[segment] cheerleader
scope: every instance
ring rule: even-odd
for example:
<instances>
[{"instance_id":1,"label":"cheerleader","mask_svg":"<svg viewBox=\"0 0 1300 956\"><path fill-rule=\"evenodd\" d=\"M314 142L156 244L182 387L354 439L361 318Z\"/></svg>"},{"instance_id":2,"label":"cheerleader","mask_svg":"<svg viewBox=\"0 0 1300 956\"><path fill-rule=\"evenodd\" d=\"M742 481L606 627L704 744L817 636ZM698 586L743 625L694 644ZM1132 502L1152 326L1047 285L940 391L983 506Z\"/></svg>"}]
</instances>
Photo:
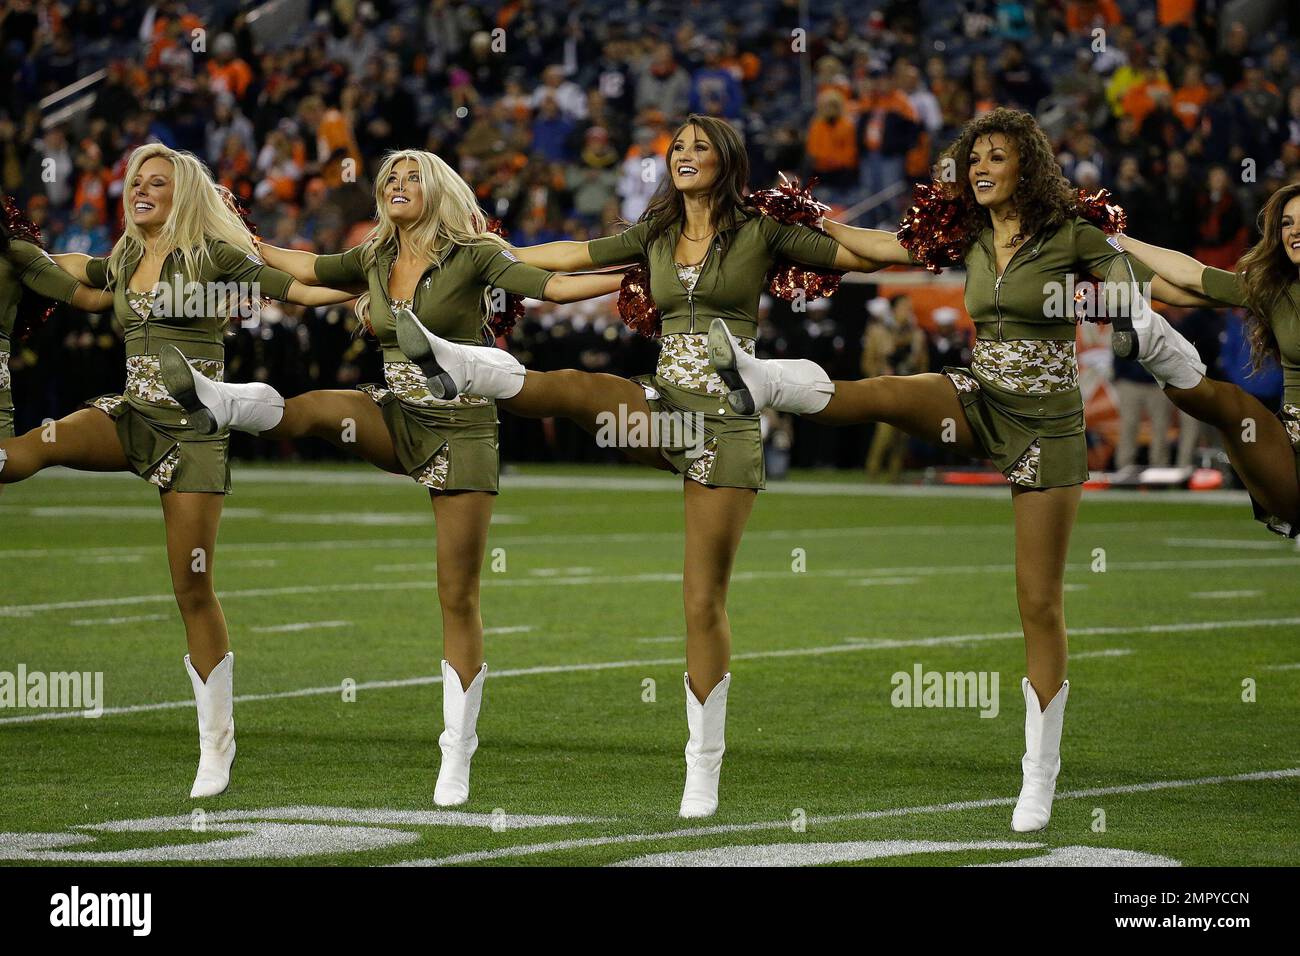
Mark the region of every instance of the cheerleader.
<instances>
[{"instance_id":1,"label":"cheerleader","mask_svg":"<svg viewBox=\"0 0 1300 956\"><path fill-rule=\"evenodd\" d=\"M437 529L437 584L443 624L443 731L439 739L442 758L433 797L438 806L460 805L468 800L470 763L479 743L476 730L486 672L478 586L498 479L498 422L494 400L473 393L444 400L431 395L421 371L399 351L394 316L400 313L454 341L478 347L494 337L493 289L520 296L566 303L616 291L622 275L560 276L519 262L504 240L493 234L468 185L438 155L409 149L386 155L376 179L377 224L365 241L344 254L319 255L260 244L264 260L307 285L325 284L361 293L356 309L363 326L377 337L384 353L384 387L367 386L351 391L319 390L277 402L274 422L239 402L238 388L207 381L194 373L176 354L163 354L163 380L204 430L232 428L256 432L273 439L322 438L386 471L406 475L429 490Z\"/></svg>"},{"instance_id":2,"label":"cheerleader","mask_svg":"<svg viewBox=\"0 0 1300 956\"><path fill-rule=\"evenodd\" d=\"M725 388L707 358L708 321L720 317L752 350L757 328L758 300L778 256L830 271L875 267L827 237L800 225L787 225L745 207L749 164L739 134L723 120L692 115L673 137L665 157L670 176L661 183L640 221L619 235L586 242L554 242L514 250L524 263L564 272L645 261L650 289L662 315L662 347L655 374L636 380L572 370L529 372L506 352L463 345L431 333L404 313L397 315L397 337L402 351L422 368L433 394L449 397L462 393L494 396L502 408L525 417L567 417L594 434L602 421L681 423L675 434L652 436L648 446L627 449L633 459L684 477L686 540L683 591L687 636L687 668L684 678L688 734L685 784L679 812L684 817L707 817L716 811L725 733L731 635L726 613L727 592L736 553L764 474L759 417L754 411L738 414L725 405Z\"/></svg>"},{"instance_id":3,"label":"cheerleader","mask_svg":"<svg viewBox=\"0 0 1300 956\"><path fill-rule=\"evenodd\" d=\"M1206 369L1192 346L1158 314L1146 312L1133 319L1131 334L1112 337L1120 358L1136 358L1163 387L1166 395L1180 410L1218 428L1233 467L1250 493L1255 517L1273 531L1292 538L1300 537L1300 184L1291 184L1276 191L1266 202L1258 218L1261 237L1231 272L1203 265L1190 256L1123 236L1116 237L1125 251L1171 283L1228 305L1248 308L1247 327L1254 372L1272 360L1281 364L1284 378L1283 404L1275 417L1259 400L1234 384L1204 377Z\"/></svg>"},{"instance_id":4,"label":"cheerleader","mask_svg":"<svg viewBox=\"0 0 1300 956\"><path fill-rule=\"evenodd\" d=\"M3 213L0 217L0 439L14 437L14 407L12 399L9 361L13 340L26 331L23 327L37 324L45 318L53 302L62 302L87 312L107 311L112 305L111 296L101 290L91 289L77 282L74 277L62 271L42 248L39 229L21 216L11 199L3 197Z\"/></svg>"},{"instance_id":5,"label":"cheerleader","mask_svg":"<svg viewBox=\"0 0 1300 956\"><path fill-rule=\"evenodd\" d=\"M173 588L185 626L189 653L184 660L196 700L201 755L190 797L215 796L226 789L235 752L232 675L233 661L225 620L213 588L214 551L224 495L230 492L227 432L203 434L161 382L160 354L172 345L205 377L220 380L224 365L223 333L231 302L215 308L213 291L259 286L262 294L307 306L347 301L348 293L306 287L256 259L251 234L198 158L155 143L134 150L128 164L123 195L125 231L106 259L66 254L55 260L82 284L111 292L115 315L126 331L126 394L101 397L53 425L53 442L44 428L0 442L0 484L20 481L45 468L58 465L86 471L131 471L159 488ZM239 403L263 409L274 402L266 385L233 385Z\"/></svg>"},{"instance_id":6,"label":"cheerleader","mask_svg":"<svg viewBox=\"0 0 1300 956\"><path fill-rule=\"evenodd\" d=\"M848 249L881 265L965 264L965 303L978 332L970 369L946 368L941 372L832 383L820 367L807 360L757 360L736 343L723 323L712 324L709 356L729 388L732 407L746 414L769 407L829 424L882 422L967 455L991 459L1010 483L1015 523L1016 595L1026 643L1027 677L1021 680L1026 712L1022 788L1012 818L1013 831L1038 831L1048 824L1060 761L1059 746L1069 688L1063 598L1066 553L1087 471L1087 448L1075 350L1074 272L1089 272L1131 297L1135 283L1150 279L1150 271L1130 264L1097 227L1079 215L1080 200L1060 171L1046 136L1028 113L1000 108L971 121L946 153L960 185L943 204L951 220L897 234L824 222L826 231ZM1172 304L1194 304L1200 300L1156 278L1155 297Z\"/></svg>"}]
</instances>

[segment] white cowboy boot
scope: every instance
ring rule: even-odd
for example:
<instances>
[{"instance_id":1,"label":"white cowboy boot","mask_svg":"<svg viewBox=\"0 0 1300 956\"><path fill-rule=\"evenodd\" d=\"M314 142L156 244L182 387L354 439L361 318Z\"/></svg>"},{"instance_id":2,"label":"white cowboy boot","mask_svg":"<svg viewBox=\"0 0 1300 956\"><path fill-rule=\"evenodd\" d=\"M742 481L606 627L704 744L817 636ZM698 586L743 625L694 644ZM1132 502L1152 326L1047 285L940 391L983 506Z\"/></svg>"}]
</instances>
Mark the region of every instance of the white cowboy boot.
<instances>
[{"instance_id":1,"label":"white cowboy boot","mask_svg":"<svg viewBox=\"0 0 1300 956\"><path fill-rule=\"evenodd\" d=\"M682 818L710 817L717 809L719 780L722 760L725 750L725 729L727 697L731 676L728 672L713 689L703 704L699 702L690 684L689 674L685 675L686 708L689 736L685 749L686 779L679 813Z\"/></svg>"},{"instance_id":2,"label":"white cowboy boot","mask_svg":"<svg viewBox=\"0 0 1300 956\"><path fill-rule=\"evenodd\" d=\"M834 385L821 367L809 360L774 359L760 360L744 351L721 319L713 319L708 336L708 349L710 362L729 390L728 402L738 414L749 415L768 407L780 411L801 414L811 414L824 410L834 393Z\"/></svg>"},{"instance_id":3,"label":"white cowboy boot","mask_svg":"<svg viewBox=\"0 0 1300 956\"><path fill-rule=\"evenodd\" d=\"M441 663L443 679L443 711L445 728L439 739L442 758L434 793L434 802L440 806L453 806L466 803L469 793L470 763L478 745L476 725L481 705L483 685L488 665L483 665L467 689L462 689L461 679L455 670L445 659Z\"/></svg>"},{"instance_id":4,"label":"white cowboy boot","mask_svg":"<svg viewBox=\"0 0 1300 956\"><path fill-rule=\"evenodd\" d=\"M449 400L461 393L500 399L513 398L523 388L526 370L508 351L491 346L469 346L451 342L430 332L409 309L401 308L394 313L399 349L413 362L419 365L426 378L430 393L436 398Z\"/></svg>"},{"instance_id":5,"label":"white cowboy boot","mask_svg":"<svg viewBox=\"0 0 1300 956\"><path fill-rule=\"evenodd\" d=\"M1152 376L1162 389L1167 385L1184 389L1194 388L1205 377L1206 367L1193 345L1183 336L1139 294L1132 292L1132 316L1125 322L1125 316L1116 316L1112 333L1112 349L1119 358L1136 359Z\"/></svg>"},{"instance_id":6,"label":"white cowboy boot","mask_svg":"<svg viewBox=\"0 0 1300 956\"><path fill-rule=\"evenodd\" d=\"M1060 764L1060 746L1064 712L1069 690L1069 681L1065 681L1045 710L1041 710L1037 694L1028 678L1022 678L1022 690L1026 705L1025 739L1026 750L1022 758L1023 785L1012 818L1012 829L1017 832L1030 832L1044 829L1049 822Z\"/></svg>"},{"instance_id":7,"label":"white cowboy boot","mask_svg":"<svg viewBox=\"0 0 1300 956\"><path fill-rule=\"evenodd\" d=\"M180 351L173 346L167 346L159 353L163 382L171 396L188 412L191 426L202 434L211 435L228 428L257 434L275 428L283 419L285 400L275 389L264 383L233 384L213 382L193 369Z\"/></svg>"},{"instance_id":8,"label":"white cowboy boot","mask_svg":"<svg viewBox=\"0 0 1300 956\"><path fill-rule=\"evenodd\" d=\"M218 795L227 789L236 750L233 714L233 652L228 652L210 673L206 682L202 680L192 666L190 656L186 654L184 662L192 683L197 706L200 746L200 761L190 796L196 798Z\"/></svg>"}]
</instances>

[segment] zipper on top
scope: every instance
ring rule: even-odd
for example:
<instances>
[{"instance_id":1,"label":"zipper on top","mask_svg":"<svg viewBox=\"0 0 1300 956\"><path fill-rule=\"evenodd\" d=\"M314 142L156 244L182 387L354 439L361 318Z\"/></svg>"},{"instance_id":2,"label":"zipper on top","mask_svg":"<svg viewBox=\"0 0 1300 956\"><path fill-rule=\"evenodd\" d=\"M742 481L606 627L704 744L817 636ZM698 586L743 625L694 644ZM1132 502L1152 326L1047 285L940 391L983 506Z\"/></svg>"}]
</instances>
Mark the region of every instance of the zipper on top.
<instances>
[{"instance_id":1,"label":"zipper on top","mask_svg":"<svg viewBox=\"0 0 1300 956\"><path fill-rule=\"evenodd\" d=\"M997 266L996 259L996 247L993 251L993 267L995 274L995 307L998 319L998 342L1004 341L1003 334L1003 318L1000 307L1000 287L1002 280L1010 271L1020 253L1030 245L1026 242L1015 250L1001 274L996 273ZM1036 256L1041 242L1035 246L1034 253Z\"/></svg>"}]
</instances>

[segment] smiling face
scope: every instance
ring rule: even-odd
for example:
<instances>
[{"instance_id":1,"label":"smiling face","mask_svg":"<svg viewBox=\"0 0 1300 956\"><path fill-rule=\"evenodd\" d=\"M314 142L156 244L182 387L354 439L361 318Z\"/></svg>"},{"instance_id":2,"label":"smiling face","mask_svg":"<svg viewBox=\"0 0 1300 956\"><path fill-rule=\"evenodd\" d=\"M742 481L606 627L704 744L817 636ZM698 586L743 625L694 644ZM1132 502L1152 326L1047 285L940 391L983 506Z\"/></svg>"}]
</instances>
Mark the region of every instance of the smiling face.
<instances>
[{"instance_id":1,"label":"smiling face","mask_svg":"<svg viewBox=\"0 0 1300 956\"><path fill-rule=\"evenodd\" d=\"M129 185L129 205L128 212L134 225L146 233L161 228L166 221L172 209L175 171L171 160L156 156L150 158L143 163Z\"/></svg>"},{"instance_id":2,"label":"smiling face","mask_svg":"<svg viewBox=\"0 0 1300 956\"><path fill-rule=\"evenodd\" d=\"M675 186L682 193L697 193L706 191L712 187L717 179L719 167L718 152L702 129L693 125L687 125L680 133L670 149L669 158L670 172Z\"/></svg>"},{"instance_id":3,"label":"smiling face","mask_svg":"<svg viewBox=\"0 0 1300 956\"><path fill-rule=\"evenodd\" d=\"M1282 209L1281 224L1281 241L1283 250L1293 265L1300 266L1300 194L1289 200Z\"/></svg>"},{"instance_id":4,"label":"smiling face","mask_svg":"<svg viewBox=\"0 0 1300 956\"><path fill-rule=\"evenodd\" d=\"M1018 151L1010 138L1004 134L994 132L976 139L972 145L968 160L968 181L979 206L990 209L1001 207L1013 198L1019 178L1020 166Z\"/></svg>"},{"instance_id":5,"label":"smiling face","mask_svg":"<svg viewBox=\"0 0 1300 956\"><path fill-rule=\"evenodd\" d=\"M383 202L390 218L398 225L408 225L416 223L420 218L424 209L423 185L418 165L413 159L402 159L395 164L384 183L383 192Z\"/></svg>"}]
</instances>

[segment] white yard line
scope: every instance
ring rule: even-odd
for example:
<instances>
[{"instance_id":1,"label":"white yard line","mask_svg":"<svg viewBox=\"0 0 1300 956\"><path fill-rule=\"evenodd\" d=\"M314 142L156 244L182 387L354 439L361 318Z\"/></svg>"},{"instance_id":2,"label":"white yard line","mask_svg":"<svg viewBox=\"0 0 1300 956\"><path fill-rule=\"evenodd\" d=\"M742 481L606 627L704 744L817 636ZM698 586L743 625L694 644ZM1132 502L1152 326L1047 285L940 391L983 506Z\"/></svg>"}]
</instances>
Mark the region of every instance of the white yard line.
<instances>
[{"instance_id":1,"label":"white yard line","mask_svg":"<svg viewBox=\"0 0 1300 956\"><path fill-rule=\"evenodd\" d=\"M220 600L279 597L293 595L381 592L436 589L436 583L430 579L409 581L349 582L269 588L225 590L218 593ZM488 574L481 582L481 587L536 587L658 583L680 583L681 577L679 570L622 575L531 578ZM863 569L843 568L804 572L805 577L859 577L973 574L1009 574L1014 572L1014 564L973 564ZM1300 555L1253 559L1110 562L1111 572L1273 567L1300 566ZM22 605L0 605L0 616L25 616L33 613L173 602L175 597L170 593L153 594ZM767 571L742 571L733 574L732 583L740 583L790 578L795 572L782 569ZM1067 564L1067 571L1081 573L1089 571L1089 564Z\"/></svg>"},{"instance_id":2,"label":"white yard line","mask_svg":"<svg viewBox=\"0 0 1300 956\"><path fill-rule=\"evenodd\" d=\"M827 528L748 530L744 540L788 540L795 544L815 539L890 537L1012 536L1014 527L1006 522L982 525L929 525L845 526ZM219 542L218 553L314 550L383 550L432 547L435 539L431 517L427 526L429 535L375 539L334 539L284 542ZM491 535L490 545L506 547L551 546L563 544L642 544L648 540L676 542L682 538L682 531L648 532L596 532L501 536ZM161 554L159 545L30 548L0 550L0 559L45 558ZM1080 532L1150 533L1165 527L1204 527L1207 523L1236 527L1240 522L1226 520L1210 522L1181 521L1161 522L1091 522L1080 526Z\"/></svg>"},{"instance_id":3,"label":"white yard line","mask_svg":"<svg viewBox=\"0 0 1300 956\"><path fill-rule=\"evenodd\" d=\"M78 619L69 623L74 626L108 626L137 623L165 621L170 619L170 615L162 614L86 619Z\"/></svg>"},{"instance_id":4,"label":"white yard line","mask_svg":"<svg viewBox=\"0 0 1300 956\"><path fill-rule=\"evenodd\" d=\"M249 630L254 633L289 633L325 629L332 629L352 626L352 622L344 620L329 620L316 622L299 622L272 626L254 627Z\"/></svg>"},{"instance_id":5,"label":"white yard line","mask_svg":"<svg viewBox=\"0 0 1300 956\"><path fill-rule=\"evenodd\" d=\"M744 652L731 655L733 660L755 660L818 656L874 650L948 645L1023 638L1020 630L986 634L971 634L918 638L880 639L850 638L837 645ZM1077 636L1153 633L1172 633L1255 627L1299 626L1300 617L1288 618L1191 622L1133 627L1072 628L1070 633ZM487 677L494 679L513 677L651 667L680 666L683 658L675 656L667 658L547 665L489 671ZM237 696L234 701L241 703L302 697L339 695L343 692L340 684L278 692ZM413 687L442 683L440 674L402 679L362 682L355 685L356 691ZM146 704L104 708L102 717L194 707L193 699ZM83 717L83 711L54 711L0 718L0 725L38 722Z\"/></svg>"},{"instance_id":6,"label":"white yard line","mask_svg":"<svg viewBox=\"0 0 1300 956\"><path fill-rule=\"evenodd\" d=\"M1114 648L1110 649L1102 649L1091 651L1076 652L1069 655L1070 662L1090 658L1111 658L1131 655L1135 652L1131 649L1123 648Z\"/></svg>"},{"instance_id":7,"label":"white yard line","mask_svg":"<svg viewBox=\"0 0 1300 956\"><path fill-rule=\"evenodd\" d=\"M1293 546L1283 538L1272 540L1260 537L1251 539L1192 538L1166 538L1165 543L1168 547L1184 548L1211 549L1280 551L1292 550Z\"/></svg>"},{"instance_id":8,"label":"white yard line","mask_svg":"<svg viewBox=\"0 0 1300 956\"><path fill-rule=\"evenodd\" d=\"M750 823L700 826L662 832L561 840L403 862L395 866L438 866L481 862L593 847L705 837L747 832L790 830L791 819L784 819ZM1167 780L1063 792L1058 792L1054 799L1059 800L1142 793L1163 790L1300 777L1300 766L1285 769L1176 780ZM805 821L808 827L840 823L983 809L1000 806L1014 806L1017 797L1003 797L809 817ZM1026 844L1027 849L1039 844Z\"/></svg>"},{"instance_id":9,"label":"white yard line","mask_svg":"<svg viewBox=\"0 0 1300 956\"><path fill-rule=\"evenodd\" d=\"M1201 599L1234 599L1253 598L1261 596L1266 592L1259 589L1248 589L1246 590L1230 590L1208 591L1190 592L1189 597Z\"/></svg>"}]
</instances>

